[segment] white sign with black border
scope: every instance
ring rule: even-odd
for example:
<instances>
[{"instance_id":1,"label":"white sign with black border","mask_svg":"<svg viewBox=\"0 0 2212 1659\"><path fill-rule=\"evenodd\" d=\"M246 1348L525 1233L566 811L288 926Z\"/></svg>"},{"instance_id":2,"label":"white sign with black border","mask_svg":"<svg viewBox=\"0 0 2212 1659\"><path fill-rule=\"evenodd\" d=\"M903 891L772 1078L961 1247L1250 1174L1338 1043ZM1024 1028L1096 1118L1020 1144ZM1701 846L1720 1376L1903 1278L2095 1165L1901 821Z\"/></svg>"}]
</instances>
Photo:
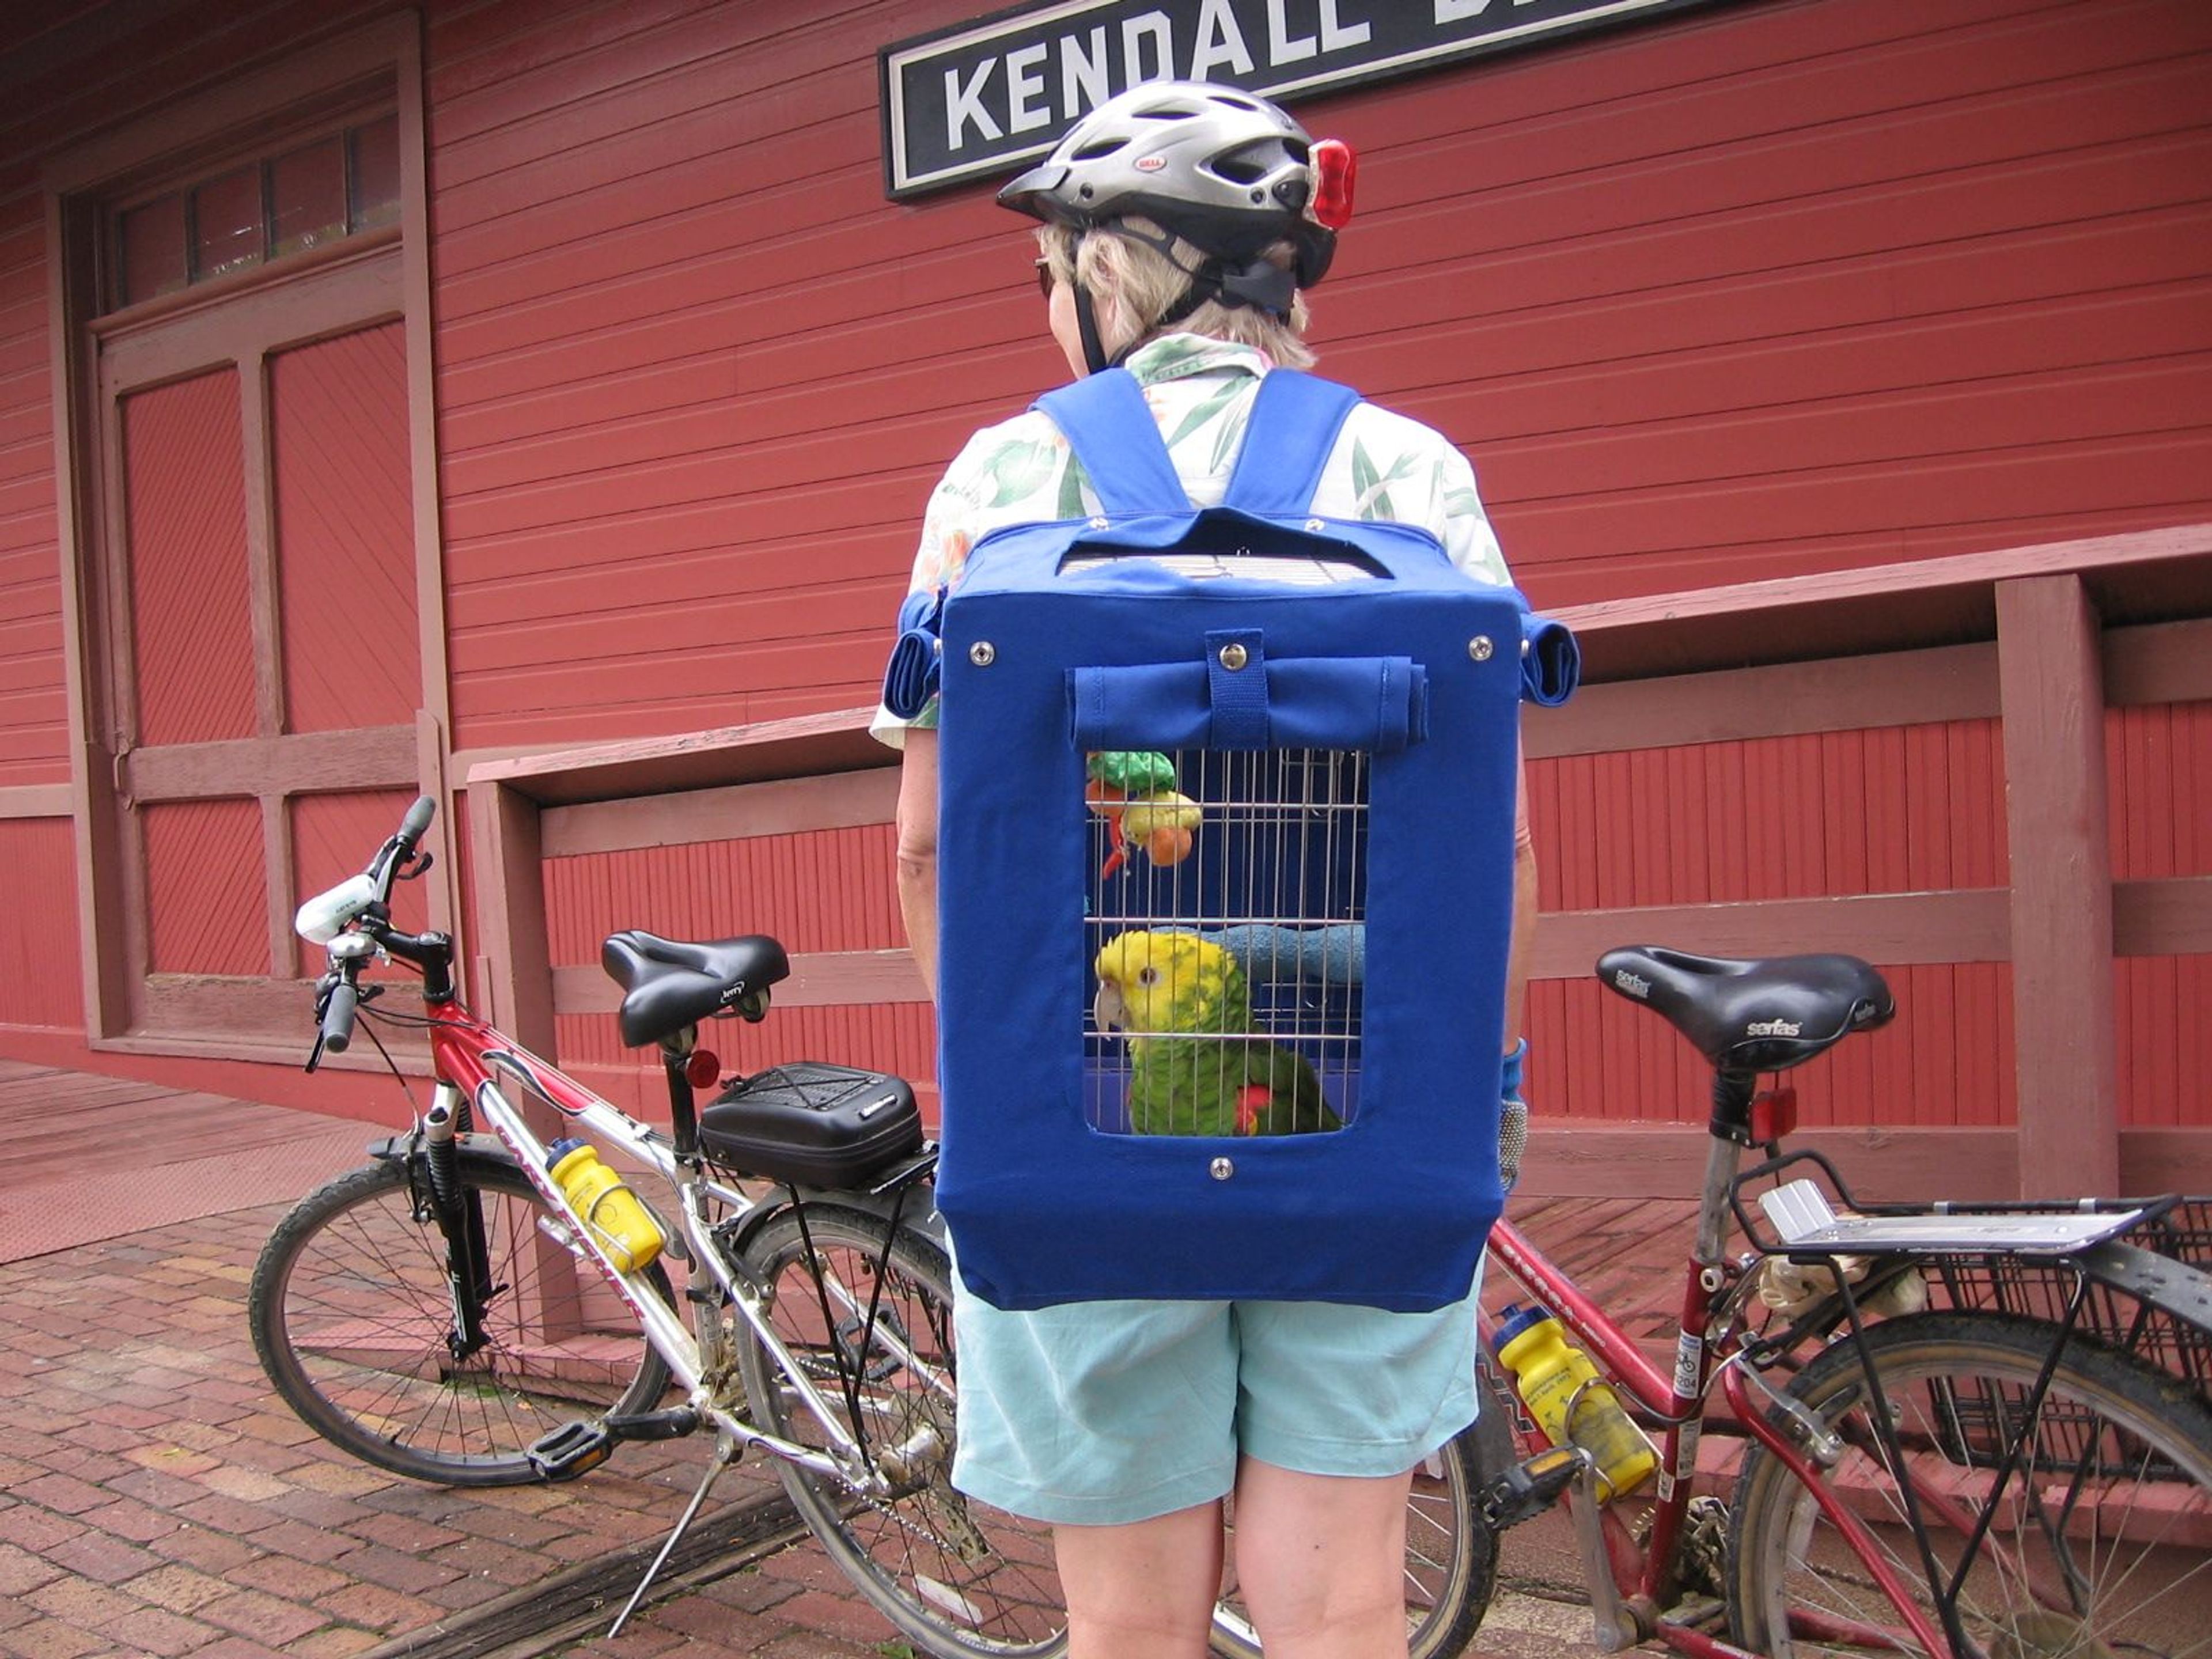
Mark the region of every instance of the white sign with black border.
<instances>
[{"instance_id":1,"label":"white sign with black border","mask_svg":"<svg viewBox=\"0 0 2212 1659\"><path fill-rule=\"evenodd\" d=\"M1012 10L887 46L878 55L886 193L898 199L1011 171L1018 162L1045 154L1080 114L1132 85L1158 78L1212 81L1285 100L1430 69L1461 58L1549 43L1566 34L1647 18L1714 0L1067 0Z\"/></svg>"}]
</instances>

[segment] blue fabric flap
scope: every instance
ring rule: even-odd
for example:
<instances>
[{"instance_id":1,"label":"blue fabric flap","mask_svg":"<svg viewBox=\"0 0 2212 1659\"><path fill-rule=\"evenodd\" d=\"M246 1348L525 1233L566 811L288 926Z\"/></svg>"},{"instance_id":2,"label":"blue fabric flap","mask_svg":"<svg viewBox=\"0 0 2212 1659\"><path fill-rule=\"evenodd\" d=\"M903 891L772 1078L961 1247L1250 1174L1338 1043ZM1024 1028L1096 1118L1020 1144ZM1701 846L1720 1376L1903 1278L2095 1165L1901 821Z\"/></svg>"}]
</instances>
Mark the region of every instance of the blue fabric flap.
<instances>
[{"instance_id":1,"label":"blue fabric flap","mask_svg":"<svg viewBox=\"0 0 2212 1659\"><path fill-rule=\"evenodd\" d=\"M1566 702L1578 687L1580 671L1579 648L1571 631L1564 624L1525 609L1522 617L1522 672L1523 700L1544 707L1557 707Z\"/></svg>"},{"instance_id":2,"label":"blue fabric flap","mask_svg":"<svg viewBox=\"0 0 2212 1659\"><path fill-rule=\"evenodd\" d=\"M1078 750L1312 748L1396 754L1427 736L1429 692L1426 670L1406 657L1262 659L1255 655L1241 684L1264 687L1264 704L1256 720L1246 713L1224 731L1211 695L1216 670L1213 659L1176 664L1082 667L1067 670L1073 739Z\"/></svg>"},{"instance_id":3,"label":"blue fabric flap","mask_svg":"<svg viewBox=\"0 0 2212 1659\"><path fill-rule=\"evenodd\" d=\"M940 666L939 615L944 594L942 590L912 592L902 605L899 615L899 632L886 667L882 697L885 708L900 720L911 720L922 713L939 690Z\"/></svg>"}]
</instances>

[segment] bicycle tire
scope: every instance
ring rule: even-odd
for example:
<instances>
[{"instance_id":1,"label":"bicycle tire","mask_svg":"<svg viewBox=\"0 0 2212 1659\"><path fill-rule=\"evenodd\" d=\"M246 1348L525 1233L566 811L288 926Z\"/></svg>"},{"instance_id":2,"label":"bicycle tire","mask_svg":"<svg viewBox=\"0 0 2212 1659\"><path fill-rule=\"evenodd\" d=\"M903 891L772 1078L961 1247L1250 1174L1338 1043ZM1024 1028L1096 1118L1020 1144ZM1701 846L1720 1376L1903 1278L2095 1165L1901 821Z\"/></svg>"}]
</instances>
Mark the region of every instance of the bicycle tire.
<instances>
[{"instance_id":1,"label":"bicycle tire","mask_svg":"<svg viewBox=\"0 0 2212 1659\"><path fill-rule=\"evenodd\" d=\"M543 1479L526 1455L531 1443L570 1421L653 1408L669 1387L669 1371L626 1308L608 1297L606 1314L556 1345L541 1340L525 1323L544 1255L567 1259L536 1225L546 1206L522 1172L502 1161L462 1153L457 1167L462 1184L483 1200L495 1297L485 1312L489 1342L465 1363L455 1364L447 1340L453 1324L443 1237L434 1220L414 1215L407 1166L400 1161L379 1162L343 1174L307 1196L279 1222L261 1253L252 1279L247 1312L256 1351L272 1386L301 1419L334 1445L371 1465L418 1480L460 1487L523 1484ZM673 1306L666 1275L657 1262L643 1276Z\"/></svg>"},{"instance_id":2,"label":"bicycle tire","mask_svg":"<svg viewBox=\"0 0 2212 1659\"><path fill-rule=\"evenodd\" d=\"M1999 1490L1990 1473L2025 1418L2019 1409L2055 1346L2057 1326L2014 1316L1933 1311L1887 1321L1867 1332L1872 1366L1897 1428L1915 1493L1951 1493L1950 1526L1929 1520L1940 1572L1954 1572L1966 1537L1957 1523L1993 1509L1996 1516L1961 1591L1965 1632L1986 1652L2029 1659L2124 1651L2143 1656L2212 1653L2204 1620L2212 1581L2212 1414L2186 1385L2113 1350L2077 1340L2065 1345L2033 1425L2033 1480L2015 1469ZM1802 1485L1763 1446L1748 1450L1731 1510L1729 1566L1729 1608L1739 1643L1776 1659L1923 1650L1895 1637L1895 1611ZM1900 1578L1923 1607L1934 1607L1918 1548L1905 1522L1900 1492L1874 1443L1865 1366L1847 1334L1809 1361L1789 1390L1847 1441L1842 1461L1827 1478L1839 1491L1877 1500L1858 1508ZM2098 1497L2126 1502L2075 1506L2094 1476ZM1890 1642L1850 1629L1844 1621L1893 1629Z\"/></svg>"},{"instance_id":3,"label":"bicycle tire","mask_svg":"<svg viewBox=\"0 0 2212 1659\"><path fill-rule=\"evenodd\" d=\"M870 1452L896 1450L907 1465L890 1498L866 1499L840 1483L780 1459L776 1466L793 1506L838 1565L906 1641L940 1659L997 1655L1040 1659L1066 1652L1065 1615L1048 1526L992 1509L956 1491L949 1480L954 1443L952 1291L947 1260L932 1242L902 1227L884 1258L887 1224L875 1215L812 1201L805 1206L805 1241L851 1295L856 1313L836 1308L837 1331L827 1329L797 1215L788 1209L766 1221L744 1248L744 1268L765 1291L765 1308L778 1334L850 1434L854 1414L840 1386L840 1352L861 1395L860 1419ZM758 1343L744 1345L739 1367L757 1425L784 1438L818 1447L827 1437ZM865 1346L855 1343L872 1301L878 1323Z\"/></svg>"},{"instance_id":4,"label":"bicycle tire","mask_svg":"<svg viewBox=\"0 0 2212 1659\"><path fill-rule=\"evenodd\" d=\"M1486 1613L1494 1590L1498 1559L1495 1535L1480 1520L1476 1500L1497 1455L1487 1449L1490 1431L1480 1420L1440 1448L1418 1468L1408 1498L1405 1576L1409 1659L1453 1659L1468 1650ZM1228 1659L1262 1659L1262 1649L1253 1637L1240 1600L1232 1594L1222 1603L1226 1620L1218 1615L1210 1651Z\"/></svg>"}]
</instances>

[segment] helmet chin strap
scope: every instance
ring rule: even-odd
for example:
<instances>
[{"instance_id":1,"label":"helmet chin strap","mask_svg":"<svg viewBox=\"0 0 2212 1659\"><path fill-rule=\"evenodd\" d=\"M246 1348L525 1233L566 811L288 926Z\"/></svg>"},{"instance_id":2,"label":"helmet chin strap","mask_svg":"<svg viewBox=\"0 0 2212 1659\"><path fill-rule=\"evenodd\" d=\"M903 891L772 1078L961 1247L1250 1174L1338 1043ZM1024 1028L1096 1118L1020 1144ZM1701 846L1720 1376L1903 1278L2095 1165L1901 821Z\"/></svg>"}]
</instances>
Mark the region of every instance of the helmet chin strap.
<instances>
[{"instance_id":1,"label":"helmet chin strap","mask_svg":"<svg viewBox=\"0 0 2212 1659\"><path fill-rule=\"evenodd\" d=\"M1115 364L1117 359L1110 359L1104 350L1091 295L1087 287L1079 281L1073 286L1073 300L1076 319L1088 374L1096 374Z\"/></svg>"}]
</instances>

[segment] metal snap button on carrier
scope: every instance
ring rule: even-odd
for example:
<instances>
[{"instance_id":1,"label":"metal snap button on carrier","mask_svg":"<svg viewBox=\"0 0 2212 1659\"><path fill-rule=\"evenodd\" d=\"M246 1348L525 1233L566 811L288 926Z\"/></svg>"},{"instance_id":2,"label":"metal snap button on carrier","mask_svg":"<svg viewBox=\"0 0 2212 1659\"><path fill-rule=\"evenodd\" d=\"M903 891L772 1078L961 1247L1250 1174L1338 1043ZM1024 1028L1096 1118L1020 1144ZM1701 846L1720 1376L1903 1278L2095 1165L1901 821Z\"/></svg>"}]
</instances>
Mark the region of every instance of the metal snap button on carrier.
<instances>
[{"instance_id":1,"label":"metal snap button on carrier","mask_svg":"<svg viewBox=\"0 0 2212 1659\"><path fill-rule=\"evenodd\" d=\"M1217 1157L1210 1162L1209 1173L1215 1181L1226 1181L1231 1178L1235 1172L1234 1162L1227 1157Z\"/></svg>"},{"instance_id":2,"label":"metal snap button on carrier","mask_svg":"<svg viewBox=\"0 0 2212 1659\"><path fill-rule=\"evenodd\" d=\"M1232 672L1240 670L1247 665L1249 659L1247 649L1240 643L1231 642L1220 648L1218 659L1224 668Z\"/></svg>"}]
</instances>

